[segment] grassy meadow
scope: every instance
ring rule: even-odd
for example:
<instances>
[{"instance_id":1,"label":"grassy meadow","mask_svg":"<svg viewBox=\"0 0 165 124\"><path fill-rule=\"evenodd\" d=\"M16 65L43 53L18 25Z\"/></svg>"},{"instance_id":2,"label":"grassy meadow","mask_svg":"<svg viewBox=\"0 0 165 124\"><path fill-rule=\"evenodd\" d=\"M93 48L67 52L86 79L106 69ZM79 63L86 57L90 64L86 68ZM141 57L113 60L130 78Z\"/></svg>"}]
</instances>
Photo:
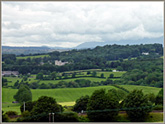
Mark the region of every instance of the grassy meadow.
<instances>
[{"instance_id":1,"label":"grassy meadow","mask_svg":"<svg viewBox=\"0 0 165 124\"><path fill-rule=\"evenodd\" d=\"M121 78L117 78L115 77L120 77L125 73L126 73L125 71L121 72L114 72L98 71L97 73L97 77L89 77L92 75L87 75L87 71L89 70L84 70L84 71L80 73L82 74L77 74L76 77L78 78L71 78L71 75L67 77L70 79L53 80L40 80L40 84L43 83L51 83L56 84L60 81L64 81L68 82L73 81L79 79L83 79L90 80L92 82L99 82L104 81L108 78L110 74L114 74L114 78L111 78L111 80L117 80ZM23 78L15 77L3 77L8 80L8 86L14 86L14 84L18 79L19 81L19 83L22 79ZM34 82L38 81L36 79L36 75L30 75L32 76L28 78L27 82L32 83L30 82ZM104 78L97 78L100 77L102 73L104 74ZM72 73L77 71L72 71L74 72L65 72L68 73ZM81 77L83 76L88 76L86 77ZM76 72L81 72L79 71L78 71Z\"/></svg>"},{"instance_id":2,"label":"grassy meadow","mask_svg":"<svg viewBox=\"0 0 165 124\"><path fill-rule=\"evenodd\" d=\"M16 57L16 59L25 59L30 58L31 59L36 58L40 58L49 57L49 55L38 55L34 56L28 56L20 57Z\"/></svg>"},{"instance_id":3,"label":"grassy meadow","mask_svg":"<svg viewBox=\"0 0 165 124\"><path fill-rule=\"evenodd\" d=\"M70 88L48 89L31 89L33 101L38 99L41 96L49 96L55 98L58 103L64 106L65 105L70 106L74 105L75 101L80 97L86 95L90 95L96 90L103 88L107 90L108 92L108 90L113 88L117 89L116 87L110 86L97 86L99 87L94 87L76 88ZM19 106L20 108L20 104L16 104L11 102L16 100L13 99L13 97L16 93L18 89L2 88L2 110L5 111L13 110L19 112L20 114ZM159 91L161 88L150 87L146 86L145 86L127 85L120 85L122 86L130 91L134 89L143 89L144 94L153 93L156 95Z\"/></svg>"}]
</instances>

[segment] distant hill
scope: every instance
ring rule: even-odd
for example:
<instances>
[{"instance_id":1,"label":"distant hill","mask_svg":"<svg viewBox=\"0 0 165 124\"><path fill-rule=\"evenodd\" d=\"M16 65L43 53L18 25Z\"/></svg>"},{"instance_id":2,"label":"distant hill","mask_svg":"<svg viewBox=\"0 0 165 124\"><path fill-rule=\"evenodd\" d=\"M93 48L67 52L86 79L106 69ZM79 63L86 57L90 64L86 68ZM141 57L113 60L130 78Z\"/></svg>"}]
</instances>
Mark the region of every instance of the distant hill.
<instances>
[{"instance_id":1,"label":"distant hill","mask_svg":"<svg viewBox=\"0 0 165 124\"><path fill-rule=\"evenodd\" d=\"M100 42L86 42L79 45L73 48L76 49L80 49L91 48L95 48L97 46L114 45L113 44L123 45L127 45L127 44L131 45L135 45L136 43L136 45L143 44L153 44L155 43L164 44L163 41L164 41L164 37L159 37L161 38L151 38L153 39L146 38L138 40L128 40L114 41Z\"/></svg>"},{"instance_id":2,"label":"distant hill","mask_svg":"<svg viewBox=\"0 0 165 124\"><path fill-rule=\"evenodd\" d=\"M18 55L23 54L25 55L30 54L45 53L51 52L54 51L54 50L50 48L45 46L39 47L14 47L6 46L2 46L2 54L14 54Z\"/></svg>"},{"instance_id":3,"label":"distant hill","mask_svg":"<svg viewBox=\"0 0 165 124\"><path fill-rule=\"evenodd\" d=\"M12 54L10 53L18 55L22 54L26 55L29 54L46 53L54 51L59 51L59 52L72 50L73 49L81 49L94 48L98 46L113 45L113 44L122 45L128 45L126 44L132 45L149 44L153 44L155 43L164 44L163 41L164 41L164 37L159 37L161 38L151 38L153 39L146 38L138 40L129 40L115 41L99 42L86 42L79 45L75 47L71 48L55 47L42 46L40 47L14 47L6 46L2 46L2 54Z\"/></svg>"}]
</instances>

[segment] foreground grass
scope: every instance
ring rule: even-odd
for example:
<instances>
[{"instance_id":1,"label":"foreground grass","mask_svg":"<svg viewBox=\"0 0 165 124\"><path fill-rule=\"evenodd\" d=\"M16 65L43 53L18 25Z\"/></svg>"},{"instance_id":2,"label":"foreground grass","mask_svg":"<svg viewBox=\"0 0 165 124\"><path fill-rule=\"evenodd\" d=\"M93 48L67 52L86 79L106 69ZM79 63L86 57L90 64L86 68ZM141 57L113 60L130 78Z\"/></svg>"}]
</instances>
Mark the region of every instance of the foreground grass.
<instances>
[{"instance_id":1,"label":"foreground grass","mask_svg":"<svg viewBox=\"0 0 165 124\"><path fill-rule=\"evenodd\" d=\"M103 88L107 90L108 90L113 88L118 89L112 86L99 86L97 87L93 87L75 88L68 88L50 89L35 89L37 90L31 89L31 90L33 97L33 101L38 99L41 96L49 96L55 98L58 103L64 106L66 105L68 106L72 106L76 100L82 96L86 95L90 95L89 96L96 90ZM12 103L12 101L15 101L13 97L15 95L18 90L19 89L2 88L2 110L7 111L12 110L16 111L20 113L20 106L21 105ZM126 85L122 85L122 86L130 91L134 89L143 89L144 94L150 93L154 93L156 96L158 92L159 92L161 88L150 87L144 86Z\"/></svg>"},{"instance_id":2,"label":"foreground grass","mask_svg":"<svg viewBox=\"0 0 165 124\"><path fill-rule=\"evenodd\" d=\"M163 122L163 113L161 112L156 113L152 112L150 112L148 117L146 118L145 122ZM121 113L123 114L119 113L118 118L118 122L130 122L130 121L127 114L125 113Z\"/></svg>"},{"instance_id":3,"label":"foreground grass","mask_svg":"<svg viewBox=\"0 0 165 124\"><path fill-rule=\"evenodd\" d=\"M100 87L95 87L79 88L73 88L57 89L43 89L31 90L33 97L33 101L37 100L40 96L49 96L55 98L57 102L63 105L73 105L73 102L77 99L84 95L90 95L96 90L103 88L107 90L114 88L113 86L98 86ZM20 113L19 106L17 103L18 106L15 106L17 105L11 102L14 101L15 101L13 97L16 93L18 90L16 89L2 88L2 110L6 111L13 110L14 110ZM8 107L9 106L11 107Z\"/></svg>"},{"instance_id":4,"label":"foreground grass","mask_svg":"<svg viewBox=\"0 0 165 124\"><path fill-rule=\"evenodd\" d=\"M147 119L146 118L146 122L163 122L163 111L162 113L158 113L150 112L150 113Z\"/></svg>"}]
</instances>

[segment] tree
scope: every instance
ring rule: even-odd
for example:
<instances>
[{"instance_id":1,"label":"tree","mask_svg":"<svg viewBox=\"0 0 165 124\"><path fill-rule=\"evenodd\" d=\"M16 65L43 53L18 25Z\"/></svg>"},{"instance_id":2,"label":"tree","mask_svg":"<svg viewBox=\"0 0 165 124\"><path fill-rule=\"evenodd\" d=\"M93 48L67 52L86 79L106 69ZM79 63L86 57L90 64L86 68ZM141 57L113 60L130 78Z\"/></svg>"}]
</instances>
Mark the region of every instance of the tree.
<instances>
[{"instance_id":1,"label":"tree","mask_svg":"<svg viewBox=\"0 0 165 124\"><path fill-rule=\"evenodd\" d=\"M89 96L87 95L85 96L83 96L76 100L76 103L73 108L73 111L80 112L83 110L84 111L86 111L87 107L88 99L89 101Z\"/></svg>"},{"instance_id":2,"label":"tree","mask_svg":"<svg viewBox=\"0 0 165 124\"><path fill-rule=\"evenodd\" d=\"M89 71L87 71L87 75L91 74L91 72Z\"/></svg>"},{"instance_id":3,"label":"tree","mask_svg":"<svg viewBox=\"0 0 165 124\"><path fill-rule=\"evenodd\" d=\"M29 101L25 103L25 110L31 112L31 111L36 103L36 101ZM24 110L24 105L23 103L20 107L20 111L23 112Z\"/></svg>"},{"instance_id":4,"label":"tree","mask_svg":"<svg viewBox=\"0 0 165 124\"><path fill-rule=\"evenodd\" d=\"M110 74L109 78L113 78L114 76L114 74Z\"/></svg>"},{"instance_id":5,"label":"tree","mask_svg":"<svg viewBox=\"0 0 165 124\"><path fill-rule=\"evenodd\" d=\"M108 95L116 97L117 100L119 101L123 100L126 96L126 92L120 89L118 90L114 89L110 89L109 91L108 89Z\"/></svg>"},{"instance_id":6,"label":"tree","mask_svg":"<svg viewBox=\"0 0 165 124\"><path fill-rule=\"evenodd\" d=\"M160 104L158 105L163 105L163 87L159 92L157 96L156 97L155 104L157 105Z\"/></svg>"},{"instance_id":7,"label":"tree","mask_svg":"<svg viewBox=\"0 0 165 124\"><path fill-rule=\"evenodd\" d=\"M2 87L5 87L3 86L7 87L8 86L7 79L6 79L2 77Z\"/></svg>"},{"instance_id":8,"label":"tree","mask_svg":"<svg viewBox=\"0 0 165 124\"><path fill-rule=\"evenodd\" d=\"M63 110L62 106L58 104L57 103L55 99L51 97L46 96L42 96L37 99L39 100L37 100L35 105L34 105L32 110L31 111L31 116L33 117L38 115L42 115L43 113L43 116L39 116L38 118L34 118L31 120L40 122L43 121L48 121L46 122L50 121L48 119L48 114L51 113L62 112Z\"/></svg>"},{"instance_id":9,"label":"tree","mask_svg":"<svg viewBox=\"0 0 165 124\"><path fill-rule=\"evenodd\" d=\"M151 93L147 94L149 100L153 105L155 102L156 98L154 94L155 93Z\"/></svg>"},{"instance_id":10,"label":"tree","mask_svg":"<svg viewBox=\"0 0 165 124\"><path fill-rule=\"evenodd\" d=\"M116 97L105 92L105 89L101 89L99 90L95 90L94 92L89 99L89 101L87 105L87 112L88 118L92 121L98 122L102 122L115 121L118 114L119 102L116 98Z\"/></svg>"},{"instance_id":11,"label":"tree","mask_svg":"<svg viewBox=\"0 0 165 124\"><path fill-rule=\"evenodd\" d=\"M128 94L124 101L124 107L127 108L126 113L127 113L130 120L134 122L138 122L145 121L145 120L148 115L150 111L151 113L152 107L152 105L147 96L148 95L144 95L142 91L143 90L134 90Z\"/></svg>"},{"instance_id":12,"label":"tree","mask_svg":"<svg viewBox=\"0 0 165 124\"><path fill-rule=\"evenodd\" d=\"M17 80L14 85L15 88L18 88L19 84L19 80Z\"/></svg>"},{"instance_id":13,"label":"tree","mask_svg":"<svg viewBox=\"0 0 165 124\"><path fill-rule=\"evenodd\" d=\"M21 84L18 91L17 92L15 96L14 94L14 99L20 103L27 102L28 101L32 101L32 94L28 86L23 84Z\"/></svg>"},{"instance_id":14,"label":"tree","mask_svg":"<svg viewBox=\"0 0 165 124\"><path fill-rule=\"evenodd\" d=\"M39 86L39 82L33 82L31 83L30 83L29 87L32 89L37 89Z\"/></svg>"},{"instance_id":15,"label":"tree","mask_svg":"<svg viewBox=\"0 0 165 124\"><path fill-rule=\"evenodd\" d=\"M72 78L75 78L76 77L76 73L75 71L72 75Z\"/></svg>"},{"instance_id":16,"label":"tree","mask_svg":"<svg viewBox=\"0 0 165 124\"><path fill-rule=\"evenodd\" d=\"M96 77L97 73L96 71L93 71L92 74L93 77Z\"/></svg>"},{"instance_id":17,"label":"tree","mask_svg":"<svg viewBox=\"0 0 165 124\"><path fill-rule=\"evenodd\" d=\"M43 79L43 73L38 73L36 77L36 79L44 80Z\"/></svg>"},{"instance_id":18,"label":"tree","mask_svg":"<svg viewBox=\"0 0 165 124\"><path fill-rule=\"evenodd\" d=\"M54 80L56 78L57 74L56 72L52 72L51 75L51 80Z\"/></svg>"},{"instance_id":19,"label":"tree","mask_svg":"<svg viewBox=\"0 0 165 124\"><path fill-rule=\"evenodd\" d=\"M104 74L102 72L101 77L102 78L104 78Z\"/></svg>"}]
</instances>

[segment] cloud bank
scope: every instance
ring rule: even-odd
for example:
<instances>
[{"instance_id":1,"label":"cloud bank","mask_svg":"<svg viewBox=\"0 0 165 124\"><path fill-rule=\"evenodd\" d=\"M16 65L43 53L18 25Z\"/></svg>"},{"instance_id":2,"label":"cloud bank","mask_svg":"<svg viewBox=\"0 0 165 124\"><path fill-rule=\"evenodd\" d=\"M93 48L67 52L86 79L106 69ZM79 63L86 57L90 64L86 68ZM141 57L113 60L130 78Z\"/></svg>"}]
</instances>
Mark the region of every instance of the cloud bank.
<instances>
[{"instance_id":1,"label":"cloud bank","mask_svg":"<svg viewBox=\"0 0 165 124\"><path fill-rule=\"evenodd\" d=\"M116 41L116 42L123 40L130 40L148 38L158 38L163 36L164 17L163 16L163 2L2 2L2 45L15 46L42 46L44 45L54 47L74 47L82 43L87 42L107 42Z\"/></svg>"}]
</instances>

